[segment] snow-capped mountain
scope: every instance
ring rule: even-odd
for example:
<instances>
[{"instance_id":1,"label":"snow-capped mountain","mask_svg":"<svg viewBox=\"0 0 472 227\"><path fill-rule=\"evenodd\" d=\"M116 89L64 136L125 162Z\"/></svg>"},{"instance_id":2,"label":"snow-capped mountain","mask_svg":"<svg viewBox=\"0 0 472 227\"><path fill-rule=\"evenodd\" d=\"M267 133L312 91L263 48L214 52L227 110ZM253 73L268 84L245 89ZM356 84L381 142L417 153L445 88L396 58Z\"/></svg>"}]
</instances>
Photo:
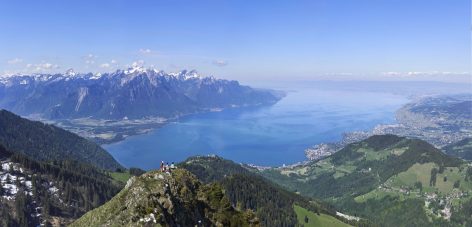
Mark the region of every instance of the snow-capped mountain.
<instances>
[{"instance_id":1,"label":"snow-capped mountain","mask_svg":"<svg viewBox=\"0 0 472 227\"><path fill-rule=\"evenodd\" d=\"M50 74L16 75L5 77L0 77L0 108L5 108L21 115L40 114L43 118L56 119L66 119L88 117L100 119L136 119L154 116L170 117L212 109L242 106L251 106L274 103L279 100L280 96L271 91L255 89L241 85L236 81L231 81L200 76L196 71L183 71L176 73L167 73L153 69L136 67L125 70L118 70L112 73L96 74L89 73L85 74L76 73L71 69L63 74Z\"/></svg>"}]
</instances>

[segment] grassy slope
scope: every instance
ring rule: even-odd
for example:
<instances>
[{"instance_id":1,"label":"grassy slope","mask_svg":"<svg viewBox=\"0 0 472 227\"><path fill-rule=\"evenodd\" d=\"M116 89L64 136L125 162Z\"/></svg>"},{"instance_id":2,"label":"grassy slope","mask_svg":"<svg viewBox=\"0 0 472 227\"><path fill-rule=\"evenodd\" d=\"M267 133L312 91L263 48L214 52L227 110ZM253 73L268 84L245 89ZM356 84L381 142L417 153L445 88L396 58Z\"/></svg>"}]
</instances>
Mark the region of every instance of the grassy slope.
<instances>
[{"instance_id":1,"label":"grassy slope","mask_svg":"<svg viewBox=\"0 0 472 227\"><path fill-rule=\"evenodd\" d=\"M125 183L133 176L128 172L110 172L110 176L115 180L123 183Z\"/></svg>"},{"instance_id":2,"label":"grassy slope","mask_svg":"<svg viewBox=\"0 0 472 227\"><path fill-rule=\"evenodd\" d=\"M427 225L428 219L424 214L431 208L418 209L425 205L426 193L435 193L439 196L444 197L452 195L458 192L472 193L472 183L465 181L467 164L444 155L438 150L422 141L405 139L400 137L390 136L377 136L350 146L330 157L308 165L293 168L273 169L263 172L264 176L292 190L296 190L306 195L320 197L332 202L349 213L375 219L382 216L392 222L396 221L396 217L407 217L407 211L417 206L416 211L426 210L422 213L418 213L405 223L406 224L416 218L418 220L417 225ZM444 172L438 173L435 186L429 186L432 168L439 169L439 165L444 167ZM452 204L457 209L461 209L457 205L470 199L467 195L452 200ZM422 183L423 190L416 189L414 184L418 181ZM460 181L460 188L453 190L453 186L455 181ZM369 212L362 212L369 209ZM444 182L444 177L448 178Z\"/></svg>"},{"instance_id":3,"label":"grassy slope","mask_svg":"<svg viewBox=\"0 0 472 227\"><path fill-rule=\"evenodd\" d=\"M465 176L465 166L461 169L457 167L446 167L443 173L437 173L436 186L430 186L431 170L434 168L440 168L434 163L428 163L420 164L416 163L406 171L405 171L388 179L383 185L384 189L386 187L393 191L387 193L386 190L377 188L365 194L356 197L355 202L364 202L371 198L378 199L382 198L388 195L393 196L397 196L403 199L420 197L422 193L433 193L437 192L441 195L447 195L453 192L455 182L459 180L460 184L458 189L464 191L472 191L472 182L464 180ZM415 182L421 182L422 186L422 190L415 188ZM410 192L408 195L399 191L402 189L406 189ZM446 177L447 181L444 181L444 177ZM468 198L464 198L463 200Z\"/></svg>"},{"instance_id":4,"label":"grassy slope","mask_svg":"<svg viewBox=\"0 0 472 227\"><path fill-rule=\"evenodd\" d=\"M314 187L318 187L317 183L325 182L329 182L343 186L360 186L364 187L362 192L358 190L348 191L354 194L364 194L374 189L379 185L388 180L395 180L396 186L412 186L417 181L421 181L425 187L429 185L430 174L433 167L439 168L439 165L449 166L444 173L438 174L437 187L444 192L452 190L453 183L464 178L464 172L459 172L459 167L461 164L442 154L438 151L428 151L423 153L411 154L415 152L408 151L404 158L402 157L408 149L408 144L401 140L389 147L382 148L377 150L364 144L347 149L344 155L340 155L336 154L323 160L304 166L286 169L273 169L262 172L263 175L272 180L293 190L299 191L303 194L311 196L325 197L322 193L313 191ZM349 178L364 181L373 185L368 185L354 182L354 185L350 185ZM326 196L337 198L343 193L332 193ZM411 157L421 159L421 164L416 164L416 160L407 159ZM443 182L442 177L448 176L448 182ZM394 161L399 165L391 165ZM429 166L424 163L431 162ZM409 162L405 166L404 162ZM424 166L420 168L416 165ZM439 162L434 164L432 161Z\"/></svg>"},{"instance_id":5,"label":"grassy slope","mask_svg":"<svg viewBox=\"0 0 472 227\"><path fill-rule=\"evenodd\" d=\"M336 227L347 227L351 226L331 216L324 214L322 214L318 215L302 207L296 205L295 204L294 209L296 213L299 224L304 226L307 227L321 227L325 226ZM309 220L307 224L305 221L305 215Z\"/></svg>"}]
</instances>

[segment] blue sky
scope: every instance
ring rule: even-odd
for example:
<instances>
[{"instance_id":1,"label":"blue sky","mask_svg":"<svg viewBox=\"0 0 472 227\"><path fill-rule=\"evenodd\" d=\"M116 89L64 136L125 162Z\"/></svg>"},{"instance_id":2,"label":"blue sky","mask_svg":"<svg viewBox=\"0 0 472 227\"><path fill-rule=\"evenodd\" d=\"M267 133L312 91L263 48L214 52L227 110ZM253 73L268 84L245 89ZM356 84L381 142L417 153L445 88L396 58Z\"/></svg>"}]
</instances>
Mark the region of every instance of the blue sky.
<instances>
[{"instance_id":1,"label":"blue sky","mask_svg":"<svg viewBox=\"0 0 472 227\"><path fill-rule=\"evenodd\" d=\"M105 72L128 66L135 63L168 71L195 69L206 75L244 80L295 79L375 77L405 78L414 77L426 79L437 77L448 79L467 76L471 69L471 6L469 0L344 0L282 1L117 1L86 1L14 1L0 2L0 73L31 72L63 72L69 68L82 72Z\"/></svg>"}]
</instances>

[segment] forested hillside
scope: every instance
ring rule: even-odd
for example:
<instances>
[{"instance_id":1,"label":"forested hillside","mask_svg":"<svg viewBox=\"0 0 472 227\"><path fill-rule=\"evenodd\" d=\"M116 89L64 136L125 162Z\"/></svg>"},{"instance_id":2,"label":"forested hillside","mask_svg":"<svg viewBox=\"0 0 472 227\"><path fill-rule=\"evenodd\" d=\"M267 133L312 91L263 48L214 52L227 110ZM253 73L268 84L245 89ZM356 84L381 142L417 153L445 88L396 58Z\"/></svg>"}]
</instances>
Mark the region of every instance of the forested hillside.
<instances>
[{"instance_id":1,"label":"forested hillside","mask_svg":"<svg viewBox=\"0 0 472 227\"><path fill-rule=\"evenodd\" d=\"M250 209L254 211L259 218L263 226L295 226L299 223L293 206L297 205L303 207L316 214L320 217L320 214L325 214L336 217L336 211L331 207L314 199L309 200L292 192L285 190L261 177L242 166L231 161L223 159L214 155L213 157L193 157L180 164L179 166L186 169L195 174L198 178L207 183L218 182L223 186L227 195L234 206L239 209Z\"/></svg>"},{"instance_id":2,"label":"forested hillside","mask_svg":"<svg viewBox=\"0 0 472 227\"><path fill-rule=\"evenodd\" d=\"M472 138L467 138L462 140L455 143L453 143L444 147L443 149L446 154L464 159L470 161L472 161Z\"/></svg>"},{"instance_id":3,"label":"forested hillside","mask_svg":"<svg viewBox=\"0 0 472 227\"><path fill-rule=\"evenodd\" d=\"M114 171L115 170L122 167L108 152L96 144L65 130L52 125L45 124L40 122L27 120L5 110L0 110L0 144L9 150L22 153L35 160L48 161L72 160L84 163L88 163L96 167Z\"/></svg>"},{"instance_id":4,"label":"forested hillside","mask_svg":"<svg viewBox=\"0 0 472 227\"><path fill-rule=\"evenodd\" d=\"M35 226L42 224L47 226L52 225L66 224L79 217L87 211L100 205L112 198L120 189L123 185L113 180L103 171L92 166L74 161L54 161L48 163L34 160L23 154L13 152L0 145L1 179L0 196L0 226Z\"/></svg>"}]
</instances>

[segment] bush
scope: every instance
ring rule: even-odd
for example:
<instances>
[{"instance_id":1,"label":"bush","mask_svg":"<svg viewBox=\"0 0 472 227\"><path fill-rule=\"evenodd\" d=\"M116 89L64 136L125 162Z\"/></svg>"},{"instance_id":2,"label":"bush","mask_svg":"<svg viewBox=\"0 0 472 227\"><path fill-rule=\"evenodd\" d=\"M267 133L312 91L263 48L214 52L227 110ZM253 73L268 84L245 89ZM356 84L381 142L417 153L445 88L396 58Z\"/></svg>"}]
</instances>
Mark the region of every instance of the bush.
<instances>
[{"instance_id":1,"label":"bush","mask_svg":"<svg viewBox=\"0 0 472 227\"><path fill-rule=\"evenodd\" d=\"M455 181L455 182L453 186L455 188L459 188L460 186L460 180L459 180Z\"/></svg>"}]
</instances>

